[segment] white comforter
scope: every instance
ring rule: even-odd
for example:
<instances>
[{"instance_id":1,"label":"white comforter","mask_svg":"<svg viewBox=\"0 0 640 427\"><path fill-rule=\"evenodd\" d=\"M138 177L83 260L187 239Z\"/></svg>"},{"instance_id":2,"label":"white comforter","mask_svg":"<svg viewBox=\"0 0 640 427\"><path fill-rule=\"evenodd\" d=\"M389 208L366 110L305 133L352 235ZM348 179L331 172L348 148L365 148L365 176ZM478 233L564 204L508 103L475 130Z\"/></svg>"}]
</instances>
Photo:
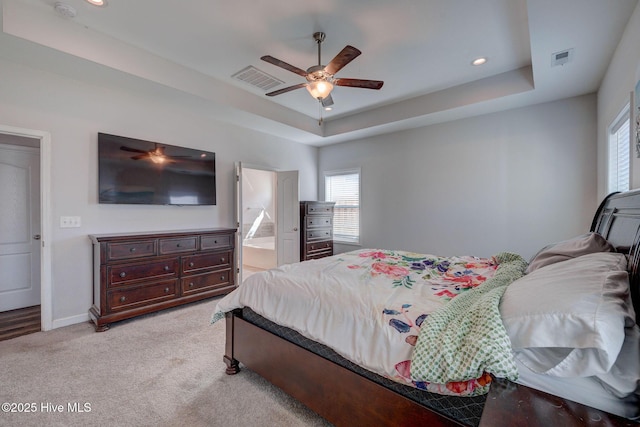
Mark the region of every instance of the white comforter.
<instances>
[{"instance_id":1,"label":"white comforter","mask_svg":"<svg viewBox=\"0 0 640 427\"><path fill-rule=\"evenodd\" d=\"M237 308L248 307L267 319L292 329L313 340L325 344L347 359L373 372L400 382L444 394L465 395L475 387L473 380L463 385L417 384L410 380L409 365L420 327L426 316L460 293L477 286L494 275L497 265L494 260L469 257L452 257L448 258L398 251L365 249L307 262L292 264L250 276L234 291L219 301L211 322L224 318L224 313Z\"/></svg>"}]
</instances>

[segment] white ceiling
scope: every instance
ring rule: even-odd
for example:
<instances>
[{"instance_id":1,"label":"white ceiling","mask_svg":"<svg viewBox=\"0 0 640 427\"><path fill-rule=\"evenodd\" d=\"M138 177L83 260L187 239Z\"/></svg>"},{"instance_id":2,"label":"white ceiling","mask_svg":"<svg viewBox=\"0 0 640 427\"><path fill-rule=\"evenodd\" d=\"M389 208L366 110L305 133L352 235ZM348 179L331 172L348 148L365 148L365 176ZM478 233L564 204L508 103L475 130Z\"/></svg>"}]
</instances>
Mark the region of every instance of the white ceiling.
<instances>
[{"instance_id":1,"label":"white ceiling","mask_svg":"<svg viewBox=\"0 0 640 427\"><path fill-rule=\"evenodd\" d=\"M247 0L221 1L199 0L109 0L108 6L100 9L81 0L63 0L77 12L75 18L66 18L54 11L55 0L0 0L3 5L0 56L46 68L52 71L99 82L109 81L138 90L169 90L208 106L220 119L307 144L322 145L578 95L595 92L638 0L409 0L398 2L378 0L326 0L319 2ZM274 97L265 97L265 92L304 82L303 77L260 60L262 55L270 55L303 69L317 64L317 47L311 35L318 30L327 33L322 48L322 61L325 65L347 44L357 47L363 54L337 73L337 77L385 80L381 91L336 86L332 94L335 104L332 112L322 112L324 124L318 125L320 107L304 88ZM266 91L230 77L250 64L285 83ZM552 53L573 48L573 60L564 66L551 67ZM484 66L471 66L471 61L480 55L489 58Z\"/></svg>"}]
</instances>

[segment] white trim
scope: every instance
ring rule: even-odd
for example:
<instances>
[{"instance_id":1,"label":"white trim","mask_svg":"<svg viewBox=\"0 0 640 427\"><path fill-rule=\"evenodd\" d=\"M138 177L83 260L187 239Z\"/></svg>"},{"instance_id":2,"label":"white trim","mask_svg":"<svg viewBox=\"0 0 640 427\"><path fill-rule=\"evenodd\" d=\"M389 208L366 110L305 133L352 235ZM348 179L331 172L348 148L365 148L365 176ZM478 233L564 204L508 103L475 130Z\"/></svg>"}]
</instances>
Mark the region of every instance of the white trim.
<instances>
[{"instance_id":1,"label":"white trim","mask_svg":"<svg viewBox=\"0 0 640 427\"><path fill-rule=\"evenodd\" d=\"M89 322L90 320L88 313L84 314L80 314L60 319L57 319L53 321L52 329L55 329L72 325L80 323Z\"/></svg>"},{"instance_id":2,"label":"white trim","mask_svg":"<svg viewBox=\"0 0 640 427\"><path fill-rule=\"evenodd\" d=\"M51 241L52 237L50 196L51 192L51 137L50 133L42 131L7 126L0 124L0 133L5 134L40 139L40 162L41 226L41 240L42 244L41 261L41 327L44 332L53 329L52 296Z\"/></svg>"}]
</instances>

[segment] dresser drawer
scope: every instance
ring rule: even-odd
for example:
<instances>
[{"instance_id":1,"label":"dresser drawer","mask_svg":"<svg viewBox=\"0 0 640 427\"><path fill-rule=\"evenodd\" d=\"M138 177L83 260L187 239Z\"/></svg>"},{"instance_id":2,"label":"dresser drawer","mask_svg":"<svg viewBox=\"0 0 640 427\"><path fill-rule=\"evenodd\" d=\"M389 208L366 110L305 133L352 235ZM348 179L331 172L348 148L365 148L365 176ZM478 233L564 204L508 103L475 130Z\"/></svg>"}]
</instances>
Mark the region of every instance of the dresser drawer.
<instances>
[{"instance_id":1,"label":"dresser drawer","mask_svg":"<svg viewBox=\"0 0 640 427\"><path fill-rule=\"evenodd\" d=\"M157 245L155 238L154 240L137 241L117 243L110 243L106 245L107 260L109 261L138 258L152 256L156 255Z\"/></svg>"},{"instance_id":2,"label":"dresser drawer","mask_svg":"<svg viewBox=\"0 0 640 427\"><path fill-rule=\"evenodd\" d=\"M170 239L161 239L159 245L160 250L160 254L168 254L184 252L193 251L197 250L197 236L189 237Z\"/></svg>"},{"instance_id":3,"label":"dresser drawer","mask_svg":"<svg viewBox=\"0 0 640 427\"><path fill-rule=\"evenodd\" d=\"M132 308L136 306L145 305L175 298L176 292L177 278L176 280L164 281L153 284L147 284L135 287L119 290L115 290L108 292L107 302L110 310L114 311Z\"/></svg>"},{"instance_id":4,"label":"dresser drawer","mask_svg":"<svg viewBox=\"0 0 640 427\"><path fill-rule=\"evenodd\" d=\"M323 203L306 203L306 213L310 215L319 214L333 214L333 203L321 204Z\"/></svg>"},{"instance_id":5,"label":"dresser drawer","mask_svg":"<svg viewBox=\"0 0 640 427\"><path fill-rule=\"evenodd\" d=\"M326 250L324 251L320 251L306 254L306 260L319 259L334 255L332 250L330 251Z\"/></svg>"},{"instance_id":6,"label":"dresser drawer","mask_svg":"<svg viewBox=\"0 0 640 427\"><path fill-rule=\"evenodd\" d=\"M309 228L324 227L333 227L333 217L324 215L322 216L318 216L307 216L305 219L306 226Z\"/></svg>"},{"instance_id":7,"label":"dresser drawer","mask_svg":"<svg viewBox=\"0 0 640 427\"><path fill-rule=\"evenodd\" d=\"M232 241L233 235L221 235L217 236L201 236L201 249L204 250L232 247Z\"/></svg>"},{"instance_id":8,"label":"dresser drawer","mask_svg":"<svg viewBox=\"0 0 640 427\"><path fill-rule=\"evenodd\" d=\"M321 242L308 243L306 246L306 250L309 255L313 254L317 252L323 252L321 253L331 252L333 255L333 241L319 241Z\"/></svg>"},{"instance_id":9,"label":"dresser drawer","mask_svg":"<svg viewBox=\"0 0 640 427\"><path fill-rule=\"evenodd\" d=\"M187 256L182 256L182 273L192 273L205 270L217 269L230 267L231 257L230 252L223 252L219 253L212 253Z\"/></svg>"},{"instance_id":10,"label":"dresser drawer","mask_svg":"<svg viewBox=\"0 0 640 427\"><path fill-rule=\"evenodd\" d=\"M182 294L186 295L194 293L201 292L212 289L226 287L232 284L231 270L221 271L191 276L181 279L181 286Z\"/></svg>"},{"instance_id":11,"label":"dresser drawer","mask_svg":"<svg viewBox=\"0 0 640 427\"><path fill-rule=\"evenodd\" d=\"M308 230L306 233L306 237L307 241L322 240L332 239L332 229L316 229L312 230Z\"/></svg>"},{"instance_id":12,"label":"dresser drawer","mask_svg":"<svg viewBox=\"0 0 640 427\"><path fill-rule=\"evenodd\" d=\"M178 258L170 258L166 259L144 263L131 264L113 265L106 267L108 284L109 287L125 285L133 281L144 279L152 279L177 277L179 267Z\"/></svg>"}]
</instances>

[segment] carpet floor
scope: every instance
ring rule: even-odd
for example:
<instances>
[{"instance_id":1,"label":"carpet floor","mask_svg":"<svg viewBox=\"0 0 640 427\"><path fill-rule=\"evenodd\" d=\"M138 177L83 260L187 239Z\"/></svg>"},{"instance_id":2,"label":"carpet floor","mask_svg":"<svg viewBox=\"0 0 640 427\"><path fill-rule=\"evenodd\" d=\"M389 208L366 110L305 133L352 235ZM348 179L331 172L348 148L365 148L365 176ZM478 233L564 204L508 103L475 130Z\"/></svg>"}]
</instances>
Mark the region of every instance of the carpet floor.
<instances>
[{"instance_id":1,"label":"carpet floor","mask_svg":"<svg viewBox=\"0 0 640 427\"><path fill-rule=\"evenodd\" d=\"M227 376L222 358L224 351L224 321L209 325L217 298L113 324L110 330L97 334L89 322L45 332L39 332L0 342L0 426L311 426L331 426L325 420L245 367L238 375Z\"/></svg>"}]
</instances>

